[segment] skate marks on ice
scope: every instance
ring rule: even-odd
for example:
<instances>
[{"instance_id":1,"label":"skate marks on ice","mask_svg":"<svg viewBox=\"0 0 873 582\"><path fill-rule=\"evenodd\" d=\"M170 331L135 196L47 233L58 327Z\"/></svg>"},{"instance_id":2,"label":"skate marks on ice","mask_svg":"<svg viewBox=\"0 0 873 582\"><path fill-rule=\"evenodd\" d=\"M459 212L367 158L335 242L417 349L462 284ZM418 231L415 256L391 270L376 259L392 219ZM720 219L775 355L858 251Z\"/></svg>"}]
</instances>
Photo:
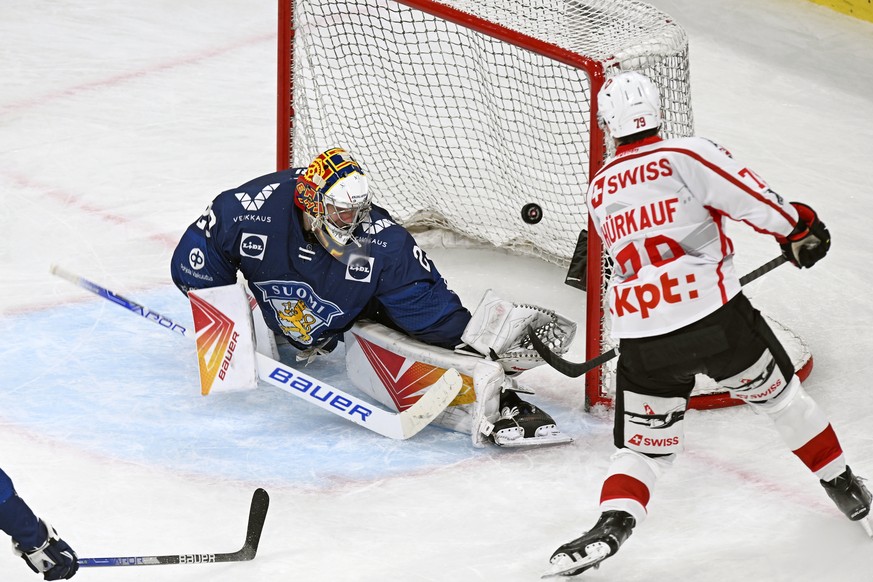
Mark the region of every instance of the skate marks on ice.
<instances>
[{"instance_id":1,"label":"skate marks on ice","mask_svg":"<svg viewBox=\"0 0 873 582\"><path fill-rule=\"evenodd\" d=\"M235 479L283 483L316 488L348 481L363 481L406 475L482 457L511 453L493 448L475 449L468 436L431 426L407 441L391 441L289 397L266 384L251 392L201 396L194 352L188 341L130 317L99 299L8 316L0 319L0 339L5 347L0 375L0 406L5 420L95 454L146 464L160 465L182 473L212 474ZM137 294L141 302L180 321L189 321L188 305L175 288L168 287ZM306 367L306 372L336 386L356 391L345 374L343 347ZM542 401L563 428L575 436L587 430L585 421L572 406ZM51 407L34 406L33 402L53 402Z\"/></svg>"}]
</instances>

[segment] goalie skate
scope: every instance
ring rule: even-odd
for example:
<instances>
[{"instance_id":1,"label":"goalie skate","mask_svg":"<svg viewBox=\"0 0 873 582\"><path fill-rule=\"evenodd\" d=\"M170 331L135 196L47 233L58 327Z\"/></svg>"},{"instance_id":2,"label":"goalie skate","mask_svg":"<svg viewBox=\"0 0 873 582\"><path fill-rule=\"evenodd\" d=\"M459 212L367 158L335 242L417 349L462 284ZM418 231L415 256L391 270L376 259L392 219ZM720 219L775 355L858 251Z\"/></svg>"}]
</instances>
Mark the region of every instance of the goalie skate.
<instances>
[{"instance_id":1,"label":"goalie skate","mask_svg":"<svg viewBox=\"0 0 873 582\"><path fill-rule=\"evenodd\" d=\"M501 396L500 408L501 412L490 434L492 441L497 445L503 447L518 447L556 445L572 442L572 438L565 435L557 427L552 417L537 407L523 400L513 391L507 390Z\"/></svg>"}]
</instances>

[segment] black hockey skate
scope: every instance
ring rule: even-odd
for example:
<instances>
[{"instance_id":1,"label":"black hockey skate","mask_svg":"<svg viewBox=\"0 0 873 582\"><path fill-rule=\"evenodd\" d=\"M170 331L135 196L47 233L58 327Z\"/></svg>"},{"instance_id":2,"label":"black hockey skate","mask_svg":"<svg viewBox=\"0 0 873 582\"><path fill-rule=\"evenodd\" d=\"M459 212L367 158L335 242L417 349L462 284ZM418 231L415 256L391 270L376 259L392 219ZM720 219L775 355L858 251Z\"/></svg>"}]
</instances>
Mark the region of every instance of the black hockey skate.
<instances>
[{"instance_id":1,"label":"black hockey skate","mask_svg":"<svg viewBox=\"0 0 873 582\"><path fill-rule=\"evenodd\" d=\"M495 423L490 436L493 442L499 446L512 447L562 444L572 442L572 438L562 434L552 417L537 407L521 399L514 390L506 390L500 394L500 415Z\"/></svg>"},{"instance_id":2,"label":"black hockey skate","mask_svg":"<svg viewBox=\"0 0 873 582\"><path fill-rule=\"evenodd\" d=\"M622 511L607 511L602 513L599 519L593 528L580 537L559 547L553 554L550 560L552 568L542 576L543 578L557 576L575 576L582 573L591 568L597 568L602 561L616 553L620 547L632 533L632 529L636 524L635 520L629 513Z\"/></svg>"},{"instance_id":3,"label":"black hockey skate","mask_svg":"<svg viewBox=\"0 0 873 582\"><path fill-rule=\"evenodd\" d=\"M873 497L860 478L854 475L848 465L845 471L832 481L820 481L828 495L842 512L852 521L860 521L869 515L871 503Z\"/></svg>"}]
</instances>

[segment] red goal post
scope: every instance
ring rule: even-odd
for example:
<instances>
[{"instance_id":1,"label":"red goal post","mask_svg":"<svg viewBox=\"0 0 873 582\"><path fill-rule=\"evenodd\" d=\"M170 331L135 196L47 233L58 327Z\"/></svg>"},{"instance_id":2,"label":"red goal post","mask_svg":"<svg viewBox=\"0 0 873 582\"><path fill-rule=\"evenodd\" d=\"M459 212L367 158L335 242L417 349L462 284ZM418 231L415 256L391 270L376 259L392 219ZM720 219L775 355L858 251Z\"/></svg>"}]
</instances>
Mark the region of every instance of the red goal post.
<instances>
[{"instance_id":1,"label":"red goal post","mask_svg":"<svg viewBox=\"0 0 873 582\"><path fill-rule=\"evenodd\" d=\"M406 226L436 226L519 253L531 254L566 268L580 230L589 226L584 197L588 183L610 151L598 122L595 96L607 77L621 70L641 70L660 87L663 104L662 134L667 138L693 134L687 34L667 15L644 2L628 0L279 0L277 115L277 169L306 164L322 149L339 145L353 152L370 174L375 198ZM586 302L586 360L611 348L604 306L604 266L600 239L590 233L588 251L588 290ZM586 407L610 402L611 367L605 366L586 375ZM723 393L702 387L692 398L692 407L707 408L732 404ZM521 208L530 201L542 206L542 221L529 225L521 219Z\"/></svg>"}]
</instances>

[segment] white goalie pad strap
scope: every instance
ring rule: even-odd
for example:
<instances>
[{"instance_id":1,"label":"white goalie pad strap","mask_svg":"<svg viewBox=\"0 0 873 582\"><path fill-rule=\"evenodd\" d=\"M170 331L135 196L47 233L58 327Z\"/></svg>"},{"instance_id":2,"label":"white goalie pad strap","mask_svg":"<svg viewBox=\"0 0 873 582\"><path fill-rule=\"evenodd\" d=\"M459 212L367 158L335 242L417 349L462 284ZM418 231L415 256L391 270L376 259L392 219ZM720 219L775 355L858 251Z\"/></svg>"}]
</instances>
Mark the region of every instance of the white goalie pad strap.
<instances>
[{"instance_id":1,"label":"white goalie pad strap","mask_svg":"<svg viewBox=\"0 0 873 582\"><path fill-rule=\"evenodd\" d=\"M483 447L485 439L493 431L494 425L499 415L500 394L504 385L508 380L501 365L492 362L483 360L476 360L476 364L473 370L473 379L476 398L469 411L458 407L457 411L465 415L469 413L470 433L474 447ZM444 412L446 425L460 419L451 419L450 415L455 414L455 410L450 407ZM463 422L458 426L464 426Z\"/></svg>"},{"instance_id":2,"label":"white goalie pad strap","mask_svg":"<svg viewBox=\"0 0 873 582\"><path fill-rule=\"evenodd\" d=\"M471 434L475 445L481 442L480 427L486 427L497 418L500 390L504 376L502 366L473 355L460 353L419 342L400 332L370 321L359 321L344 335L346 366L350 380L357 388L389 408L401 412L413 404L448 368L455 368L461 375L463 384L460 392L444 411L432 423L456 431Z\"/></svg>"},{"instance_id":3,"label":"white goalie pad strap","mask_svg":"<svg viewBox=\"0 0 873 582\"><path fill-rule=\"evenodd\" d=\"M500 362L507 371L520 372L545 363L532 346L528 333L528 327L533 328L538 337L555 353L562 355L568 350L576 331L576 324L553 311L536 306L516 304L498 297L490 288L485 293L464 331L461 338L464 343L480 353Z\"/></svg>"},{"instance_id":4,"label":"white goalie pad strap","mask_svg":"<svg viewBox=\"0 0 873 582\"><path fill-rule=\"evenodd\" d=\"M250 390L256 388L258 383L251 309L246 293L240 283L204 289L189 291L188 295L191 306L195 331L198 365L201 383L201 394L206 395L211 393Z\"/></svg>"},{"instance_id":5,"label":"white goalie pad strap","mask_svg":"<svg viewBox=\"0 0 873 582\"><path fill-rule=\"evenodd\" d=\"M665 455L679 453L684 449L684 419L686 403L685 399L680 397L663 397L651 396L625 391L623 416L624 446L636 452L647 454Z\"/></svg>"}]
</instances>

